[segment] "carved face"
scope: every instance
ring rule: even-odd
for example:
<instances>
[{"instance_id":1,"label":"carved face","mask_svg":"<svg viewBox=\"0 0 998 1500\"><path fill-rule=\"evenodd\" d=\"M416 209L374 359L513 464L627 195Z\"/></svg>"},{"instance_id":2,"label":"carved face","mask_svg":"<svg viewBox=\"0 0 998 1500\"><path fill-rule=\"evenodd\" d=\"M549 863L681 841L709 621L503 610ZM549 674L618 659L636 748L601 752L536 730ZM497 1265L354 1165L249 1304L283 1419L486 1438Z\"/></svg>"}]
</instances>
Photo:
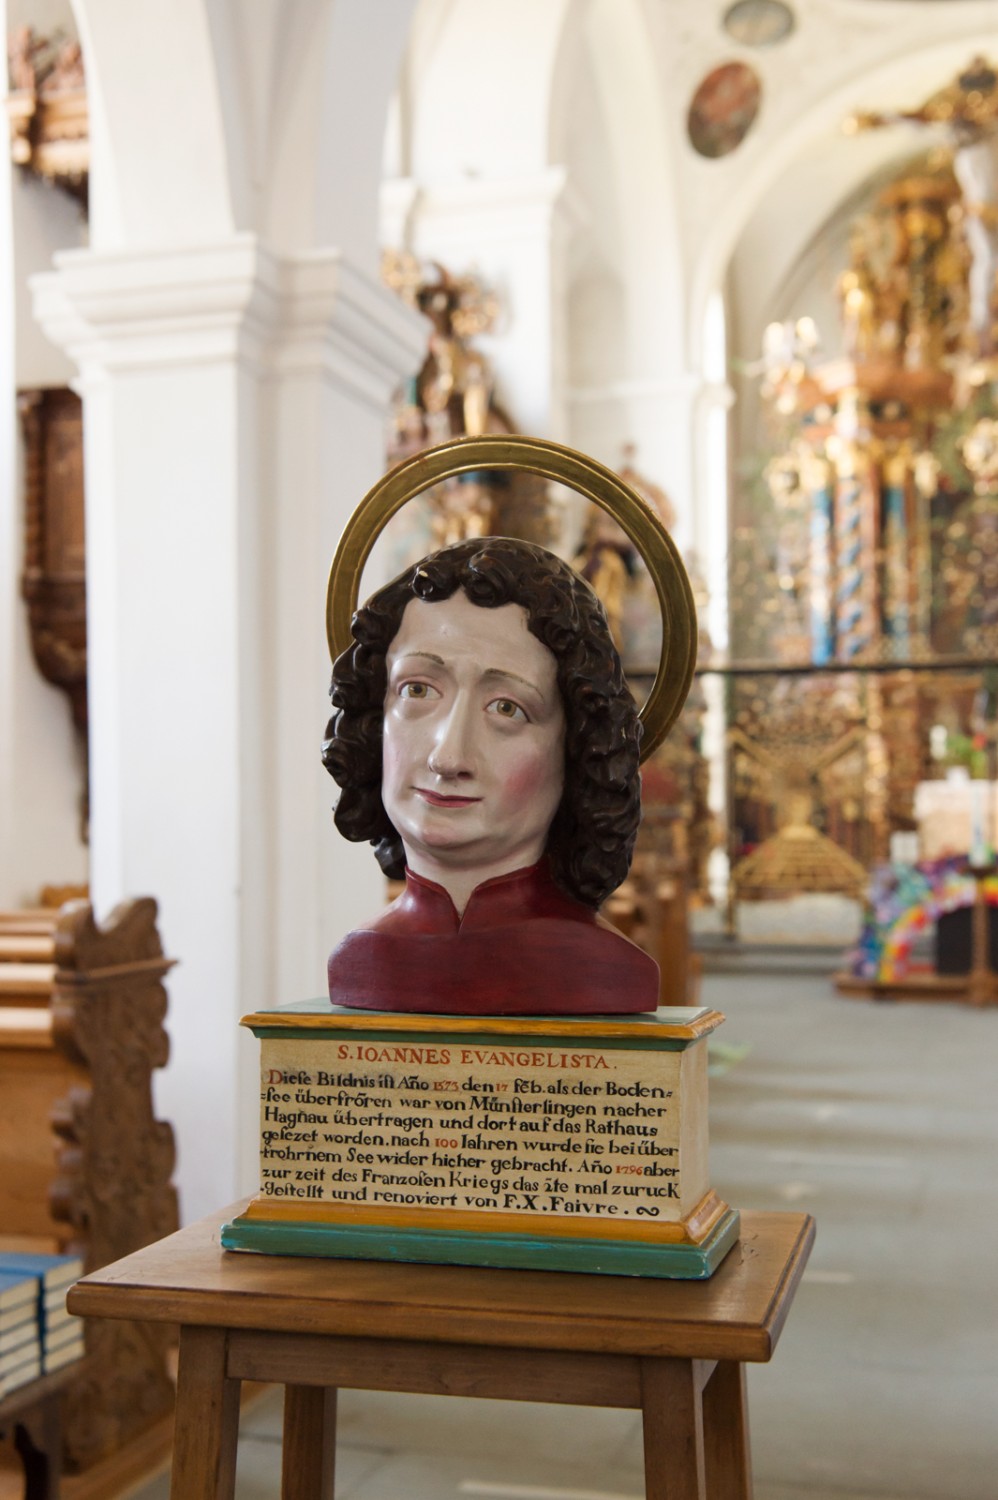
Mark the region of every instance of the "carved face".
<instances>
[{"instance_id":1,"label":"carved face","mask_svg":"<svg viewBox=\"0 0 998 1500\"><path fill-rule=\"evenodd\" d=\"M527 629L527 613L520 605L479 608L460 590L449 599L431 603L416 598L408 604L387 656L388 682L384 717L382 801L402 840L411 870L444 885L449 871L473 872L476 883L533 864L543 853L548 830L560 802L564 780L564 712L557 684L555 656Z\"/></svg>"}]
</instances>

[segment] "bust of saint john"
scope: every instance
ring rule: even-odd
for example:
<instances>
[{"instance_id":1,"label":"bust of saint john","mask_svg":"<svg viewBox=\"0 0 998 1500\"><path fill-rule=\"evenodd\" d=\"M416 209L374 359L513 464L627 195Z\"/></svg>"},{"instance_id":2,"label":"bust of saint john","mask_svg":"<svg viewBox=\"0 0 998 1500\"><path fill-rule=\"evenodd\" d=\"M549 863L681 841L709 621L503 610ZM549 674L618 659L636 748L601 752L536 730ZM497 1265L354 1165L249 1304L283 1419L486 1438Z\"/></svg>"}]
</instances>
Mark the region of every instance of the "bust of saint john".
<instances>
[{"instance_id":1,"label":"bust of saint john","mask_svg":"<svg viewBox=\"0 0 998 1500\"><path fill-rule=\"evenodd\" d=\"M371 597L353 618L353 643L333 665L333 712L323 750L324 763L342 789L334 820L346 838L371 841L384 873L407 884L401 897L334 948L327 967L333 1003L380 1010L468 1014L563 1014L644 1012L657 1008L659 987L656 963L599 916L598 907L627 875L640 814L639 720L602 607L589 586L565 563L539 546L504 538L483 538L434 552Z\"/></svg>"}]
</instances>

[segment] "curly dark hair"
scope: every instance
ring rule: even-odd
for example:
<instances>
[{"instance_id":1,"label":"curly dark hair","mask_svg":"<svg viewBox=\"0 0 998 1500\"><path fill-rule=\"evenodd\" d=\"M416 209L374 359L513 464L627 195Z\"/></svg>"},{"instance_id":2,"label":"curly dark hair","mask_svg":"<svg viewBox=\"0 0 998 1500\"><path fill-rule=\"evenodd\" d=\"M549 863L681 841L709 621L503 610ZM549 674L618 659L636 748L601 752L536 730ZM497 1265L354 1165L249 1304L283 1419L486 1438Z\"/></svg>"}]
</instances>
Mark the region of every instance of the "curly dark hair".
<instances>
[{"instance_id":1,"label":"curly dark hair","mask_svg":"<svg viewBox=\"0 0 998 1500\"><path fill-rule=\"evenodd\" d=\"M323 744L322 761L342 790L335 812L336 826L351 841L371 840L381 868L393 880L404 877L404 847L381 802L382 728L387 684L386 656L410 600L443 601L462 588L471 602L487 609L515 603L527 610L529 631L554 654L566 719L564 791L548 835L546 850L554 879L566 893L588 906L596 908L627 876L640 816L639 750L641 727L602 605L590 587L568 564L538 545L506 538L468 540L435 552L375 593L352 619L353 644L334 663L330 695L334 709Z\"/></svg>"}]
</instances>

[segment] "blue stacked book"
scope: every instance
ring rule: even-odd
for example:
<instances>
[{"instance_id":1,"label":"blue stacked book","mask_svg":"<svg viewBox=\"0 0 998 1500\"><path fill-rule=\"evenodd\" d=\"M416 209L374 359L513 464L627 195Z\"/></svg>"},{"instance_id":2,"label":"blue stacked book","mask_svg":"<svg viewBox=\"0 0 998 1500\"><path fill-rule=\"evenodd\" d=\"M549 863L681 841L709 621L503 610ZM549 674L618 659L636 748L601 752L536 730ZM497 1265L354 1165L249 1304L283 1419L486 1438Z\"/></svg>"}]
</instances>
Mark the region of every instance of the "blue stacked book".
<instances>
[{"instance_id":1,"label":"blue stacked book","mask_svg":"<svg viewBox=\"0 0 998 1500\"><path fill-rule=\"evenodd\" d=\"M41 1337L38 1318L40 1283L36 1275L4 1266L0 1258L0 1399L41 1373Z\"/></svg>"},{"instance_id":2,"label":"blue stacked book","mask_svg":"<svg viewBox=\"0 0 998 1500\"><path fill-rule=\"evenodd\" d=\"M75 1256L0 1251L0 1399L27 1382L82 1357L84 1352L83 1323L68 1312L65 1305L66 1289L83 1274L82 1260Z\"/></svg>"}]
</instances>

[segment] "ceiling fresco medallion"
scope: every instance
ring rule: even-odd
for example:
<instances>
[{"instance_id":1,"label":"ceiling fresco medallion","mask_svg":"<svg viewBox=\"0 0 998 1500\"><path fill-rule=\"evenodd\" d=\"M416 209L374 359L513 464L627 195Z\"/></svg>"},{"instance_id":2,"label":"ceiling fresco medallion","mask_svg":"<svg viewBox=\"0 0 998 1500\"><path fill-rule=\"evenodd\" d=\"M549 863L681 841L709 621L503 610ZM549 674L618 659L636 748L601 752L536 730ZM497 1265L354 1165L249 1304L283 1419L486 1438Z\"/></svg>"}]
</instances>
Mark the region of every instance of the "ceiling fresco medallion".
<instances>
[{"instance_id":1,"label":"ceiling fresco medallion","mask_svg":"<svg viewBox=\"0 0 998 1500\"><path fill-rule=\"evenodd\" d=\"M700 155L709 158L720 158L735 150L744 139L758 115L762 94L761 83L755 71L745 63L733 62L715 68L704 77L693 96L688 112L687 129L691 144Z\"/></svg>"},{"instance_id":2,"label":"ceiling fresco medallion","mask_svg":"<svg viewBox=\"0 0 998 1500\"><path fill-rule=\"evenodd\" d=\"M723 27L733 39L745 46L766 47L774 45L786 39L793 31L795 24L795 16L789 5L780 0L736 0L724 14Z\"/></svg>"}]
</instances>

